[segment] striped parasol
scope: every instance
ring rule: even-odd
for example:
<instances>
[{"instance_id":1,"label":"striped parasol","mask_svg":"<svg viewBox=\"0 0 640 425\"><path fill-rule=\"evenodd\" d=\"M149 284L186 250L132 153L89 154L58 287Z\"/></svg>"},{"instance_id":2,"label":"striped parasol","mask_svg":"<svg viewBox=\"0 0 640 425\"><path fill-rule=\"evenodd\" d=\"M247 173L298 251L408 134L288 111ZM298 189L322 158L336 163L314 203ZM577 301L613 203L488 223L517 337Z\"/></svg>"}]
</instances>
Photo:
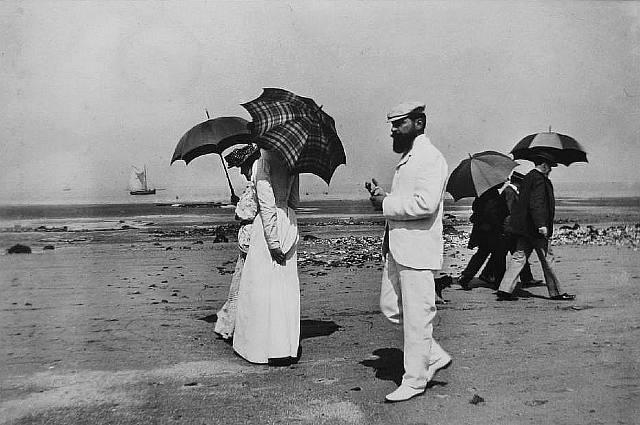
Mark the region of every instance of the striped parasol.
<instances>
[{"instance_id":1,"label":"striped parasol","mask_svg":"<svg viewBox=\"0 0 640 425\"><path fill-rule=\"evenodd\" d=\"M588 162L585 149L572 137L563 134L552 132L550 127L548 132L537 133L529 135L521 139L511 151L513 155L514 159L534 160L537 155L544 153L551 156L557 162L567 166L575 162Z\"/></svg>"},{"instance_id":2,"label":"striped parasol","mask_svg":"<svg viewBox=\"0 0 640 425\"><path fill-rule=\"evenodd\" d=\"M472 155L461 161L459 165L453 170L447 182L446 191L451 194L455 201L467 197L478 197L491 188L506 181L512 171L518 164L509 157L501 153L493 151L485 151Z\"/></svg>"},{"instance_id":3,"label":"striped parasol","mask_svg":"<svg viewBox=\"0 0 640 425\"><path fill-rule=\"evenodd\" d=\"M346 163L344 148L336 130L334 119L322 110L312 99L300 96L286 90L277 88L265 88L259 97L242 105L249 113L254 121L250 125L252 132L256 137L254 141L263 148L272 149L279 153L291 173L311 173L321 177L328 185L336 168L340 165Z\"/></svg>"}]
</instances>

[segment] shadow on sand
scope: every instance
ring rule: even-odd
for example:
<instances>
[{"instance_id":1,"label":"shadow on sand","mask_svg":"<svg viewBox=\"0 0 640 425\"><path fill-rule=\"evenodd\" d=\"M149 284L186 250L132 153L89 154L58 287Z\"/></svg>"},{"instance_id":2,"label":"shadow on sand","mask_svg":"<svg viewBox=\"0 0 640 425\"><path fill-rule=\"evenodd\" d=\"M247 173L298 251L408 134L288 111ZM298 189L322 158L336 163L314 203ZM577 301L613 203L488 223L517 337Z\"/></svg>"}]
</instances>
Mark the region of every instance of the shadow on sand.
<instances>
[{"instance_id":1,"label":"shadow on sand","mask_svg":"<svg viewBox=\"0 0 640 425\"><path fill-rule=\"evenodd\" d=\"M308 319L304 319L300 321L300 340L305 339L324 336L328 336L340 329L340 325L332 321L328 321ZM197 319L210 323L215 323L217 320L217 314L211 314Z\"/></svg>"},{"instance_id":2,"label":"shadow on sand","mask_svg":"<svg viewBox=\"0 0 640 425\"><path fill-rule=\"evenodd\" d=\"M358 362L364 366L372 368L375 370L375 377L379 379L393 381L396 385L400 385L402 381L402 377L404 373L403 360L403 351L396 348L380 348L382 349L377 349L371 353L379 358L375 359L369 359ZM446 386L447 383L441 381L433 380L428 382L427 389L436 386Z\"/></svg>"},{"instance_id":3,"label":"shadow on sand","mask_svg":"<svg viewBox=\"0 0 640 425\"><path fill-rule=\"evenodd\" d=\"M469 290L476 288L487 288L495 290L497 289L497 284L490 283L482 280L478 278L473 278L468 284ZM463 290L465 289L459 288L459 290Z\"/></svg>"},{"instance_id":4,"label":"shadow on sand","mask_svg":"<svg viewBox=\"0 0 640 425\"><path fill-rule=\"evenodd\" d=\"M328 321L308 319L305 319L300 321L300 340L304 339L330 335L340 329L339 325L332 321Z\"/></svg>"},{"instance_id":5,"label":"shadow on sand","mask_svg":"<svg viewBox=\"0 0 640 425\"><path fill-rule=\"evenodd\" d=\"M208 323L215 323L217 320L217 314L212 314L210 315L198 318L198 320L202 320Z\"/></svg>"},{"instance_id":6,"label":"shadow on sand","mask_svg":"<svg viewBox=\"0 0 640 425\"><path fill-rule=\"evenodd\" d=\"M551 299L547 296L545 296L534 294L528 291L521 288L517 288L514 292L514 296L515 295L520 298L536 298L548 300Z\"/></svg>"}]
</instances>

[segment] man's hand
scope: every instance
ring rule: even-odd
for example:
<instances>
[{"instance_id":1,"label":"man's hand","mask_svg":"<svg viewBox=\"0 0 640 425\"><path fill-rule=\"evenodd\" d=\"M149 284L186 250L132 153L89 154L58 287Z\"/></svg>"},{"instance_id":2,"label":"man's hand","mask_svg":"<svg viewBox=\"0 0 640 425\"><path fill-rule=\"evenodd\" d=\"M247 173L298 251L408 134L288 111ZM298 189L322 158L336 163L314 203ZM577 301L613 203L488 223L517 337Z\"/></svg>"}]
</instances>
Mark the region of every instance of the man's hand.
<instances>
[{"instance_id":1,"label":"man's hand","mask_svg":"<svg viewBox=\"0 0 640 425\"><path fill-rule=\"evenodd\" d=\"M368 191L371 197L372 196L377 195L381 195L385 194L384 190L380 187L379 186L377 181L374 177L373 179L372 177L371 182L365 182L364 185L365 187Z\"/></svg>"},{"instance_id":2,"label":"man's hand","mask_svg":"<svg viewBox=\"0 0 640 425\"><path fill-rule=\"evenodd\" d=\"M269 249L272 259L276 262L281 265L284 265L285 263L286 256L285 255L280 248L272 248L274 249Z\"/></svg>"},{"instance_id":3,"label":"man's hand","mask_svg":"<svg viewBox=\"0 0 640 425\"><path fill-rule=\"evenodd\" d=\"M368 191L370 195L370 200L372 204L376 210L382 210L382 202L386 196L386 194L382 188L378 186L378 182L375 178L371 178L371 182L365 182L365 187Z\"/></svg>"},{"instance_id":4,"label":"man's hand","mask_svg":"<svg viewBox=\"0 0 640 425\"><path fill-rule=\"evenodd\" d=\"M543 236L546 238L547 236L548 238L548 230L546 226L541 226L543 227L538 228L538 232Z\"/></svg>"}]
</instances>

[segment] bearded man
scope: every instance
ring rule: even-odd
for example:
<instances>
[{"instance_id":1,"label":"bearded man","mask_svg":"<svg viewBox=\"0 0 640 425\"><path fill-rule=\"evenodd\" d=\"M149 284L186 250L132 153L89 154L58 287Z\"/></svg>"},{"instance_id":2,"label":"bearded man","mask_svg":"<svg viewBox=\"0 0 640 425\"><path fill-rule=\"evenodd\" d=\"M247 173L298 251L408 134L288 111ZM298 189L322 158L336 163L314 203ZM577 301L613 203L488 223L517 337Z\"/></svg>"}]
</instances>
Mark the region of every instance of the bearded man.
<instances>
[{"instance_id":1,"label":"bearded man","mask_svg":"<svg viewBox=\"0 0 640 425\"><path fill-rule=\"evenodd\" d=\"M396 106L387 115L387 121L391 123L391 134L394 152L402 155L396 166L390 193L385 193L378 186L368 188L371 194L370 199L374 207L381 208L386 221L383 245L383 254L385 261L381 287L380 304L381 310L390 322L403 325L404 345L404 373L401 385L394 391L386 396L386 401L395 402L407 400L424 392L428 383L437 371L450 365L451 358L432 337L433 321L436 314L436 301L434 271L441 269L443 260L443 197L448 171L447 164L443 156L424 133L427 123L424 103L410 102Z\"/></svg>"}]
</instances>

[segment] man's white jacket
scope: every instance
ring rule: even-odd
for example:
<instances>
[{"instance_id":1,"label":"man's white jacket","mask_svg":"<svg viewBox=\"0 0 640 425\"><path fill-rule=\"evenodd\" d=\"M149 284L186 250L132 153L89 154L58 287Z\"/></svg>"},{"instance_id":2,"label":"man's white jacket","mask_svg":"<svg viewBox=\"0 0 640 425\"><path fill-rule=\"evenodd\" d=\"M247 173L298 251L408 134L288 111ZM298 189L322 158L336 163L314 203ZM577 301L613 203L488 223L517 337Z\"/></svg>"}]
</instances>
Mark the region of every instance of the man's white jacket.
<instances>
[{"instance_id":1,"label":"man's white jacket","mask_svg":"<svg viewBox=\"0 0 640 425\"><path fill-rule=\"evenodd\" d=\"M443 260L443 196L448 173L447 163L440 151L433 146L428 137L423 134L416 137L411 150L402 157L396 167L391 190L383 202L383 214L387 221L383 246L383 256L390 251L397 263L410 268L435 270L441 269Z\"/></svg>"}]
</instances>

